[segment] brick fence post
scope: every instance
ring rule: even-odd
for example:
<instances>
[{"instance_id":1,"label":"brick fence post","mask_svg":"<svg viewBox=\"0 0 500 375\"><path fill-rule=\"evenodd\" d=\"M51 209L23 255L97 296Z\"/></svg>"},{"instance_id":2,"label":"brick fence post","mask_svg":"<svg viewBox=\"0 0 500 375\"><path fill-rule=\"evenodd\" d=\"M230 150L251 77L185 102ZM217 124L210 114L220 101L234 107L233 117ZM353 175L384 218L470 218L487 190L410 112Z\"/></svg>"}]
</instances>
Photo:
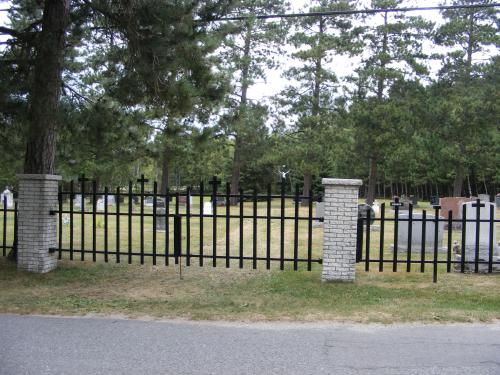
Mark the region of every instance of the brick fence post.
<instances>
[{"instance_id":1,"label":"brick fence post","mask_svg":"<svg viewBox=\"0 0 500 375\"><path fill-rule=\"evenodd\" d=\"M17 257L17 266L18 270L39 273L45 273L57 268L57 253L49 253L49 248L53 248L57 247L57 215L50 215L50 210L57 210L58 206L58 183L62 176L41 174L17 174L19 191L18 200L18 234Z\"/></svg>"},{"instance_id":2,"label":"brick fence post","mask_svg":"<svg viewBox=\"0 0 500 375\"><path fill-rule=\"evenodd\" d=\"M355 277L356 245L359 188L363 181L355 179L342 179L324 178L322 182L325 188L324 201L324 229L323 262L322 281L354 281Z\"/></svg>"}]
</instances>

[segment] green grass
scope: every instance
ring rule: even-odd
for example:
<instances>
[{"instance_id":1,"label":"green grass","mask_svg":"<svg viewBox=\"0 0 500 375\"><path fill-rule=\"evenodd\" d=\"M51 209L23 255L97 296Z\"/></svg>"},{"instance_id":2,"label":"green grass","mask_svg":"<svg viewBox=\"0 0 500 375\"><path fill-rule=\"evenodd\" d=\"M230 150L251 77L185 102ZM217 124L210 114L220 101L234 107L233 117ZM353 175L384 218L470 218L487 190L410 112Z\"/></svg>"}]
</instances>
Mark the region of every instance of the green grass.
<instances>
[{"instance_id":1,"label":"green grass","mask_svg":"<svg viewBox=\"0 0 500 375\"><path fill-rule=\"evenodd\" d=\"M285 270L261 270L187 267L183 269L184 278L180 281L177 267L103 264L62 261L57 271L42 275L16 272L14 265L5 259L0 259L0 313L81 315L88 314L119 314L131 317L148 316L163 318L223 320L292 320L307 321L328 320L362 322L489 322L500 319L500 280L499 276L443 274L437 284L431 283L431 274L359 272L355 283L320 283L320 266L315 266L312 272Z\"/></svg>"}]
</instances>

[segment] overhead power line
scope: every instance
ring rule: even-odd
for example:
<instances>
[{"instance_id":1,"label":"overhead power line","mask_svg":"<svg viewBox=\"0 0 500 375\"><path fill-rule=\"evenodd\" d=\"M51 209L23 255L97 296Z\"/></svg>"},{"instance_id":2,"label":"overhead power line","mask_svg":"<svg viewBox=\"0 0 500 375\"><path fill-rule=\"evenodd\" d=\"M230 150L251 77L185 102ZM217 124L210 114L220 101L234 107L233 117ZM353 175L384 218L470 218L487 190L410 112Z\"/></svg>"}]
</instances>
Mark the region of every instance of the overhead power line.
<instances>
[{"instance_id":1,"label":"overhead power line","mask_svg":"<svg viewBox=\"0 0 500 375\"><path fill-rule=\"evenodd\" d=\"M240 21L250 19L273 19L290 18L313 17L330 17L347 15L364 14L389 13L425 11L469 9L478 9L499 7L500 3L490 3L492 4L482 3L484 4L460 5L439 6L421 7L389 8L387 9L371 9L349 10L337 10L317 12L301 13L288 13L264 15L245 15L229 17L225 17L211 20L212 22L227 21Z\"/></svg>"}]
</instances>

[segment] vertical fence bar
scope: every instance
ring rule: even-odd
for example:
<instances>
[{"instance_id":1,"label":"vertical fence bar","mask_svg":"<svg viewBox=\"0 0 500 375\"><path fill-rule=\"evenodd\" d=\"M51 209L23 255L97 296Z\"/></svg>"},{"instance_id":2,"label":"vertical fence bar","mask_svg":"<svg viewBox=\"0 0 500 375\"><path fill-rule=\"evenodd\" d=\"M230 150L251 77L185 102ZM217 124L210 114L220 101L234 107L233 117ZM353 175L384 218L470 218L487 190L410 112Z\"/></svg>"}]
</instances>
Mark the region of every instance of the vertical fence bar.
<instances>
[{"instance_id":1,"label":"vertical fence bar","mask_svg":"<svg viewBox=\"0 0 500 375\"><path fill-rule=\"evenodd\" d=\"M366 212L366 248L365 267L365 271L369 271L370 263L370 246L371 238L370 240L371 232L370 228L371 214L371 209L369 206L369 208Z\"/></svg>"},{"instance_id":2,"label":"vertical fence bar","mask_svg":"<svg viewBox=\"0 0 500 375\"><path fill-rule=\"evenodd\" d=\"M18 251L18 245L17 247L18 241L18 219L17 215L18 211L18 203L16 200L14 203L14 228L13 245L13 249L14 254L18 254L17 249Z\"/></svg>"},{"instance_id":3,"label":"vertical fence bar","mask_svg":"<svg viewBox=\"0 0 500 375\"><path fill-rule=\"evenodd\" d=\"M80 256L82 262L85 258L85 206L85 192L84 194L85 187L85 183L86 179L82 174L81 181L81 252Z\"/></svg>"},{"instance_id":4,"label":"vertical fence bar","mask_svg":"<svg viewBox=\"0 0 500 375\"><path fill-rule=\"evenodd\" d=\"M6 249L7 243L6 245L7 229L7 198L4 194L3 201L3 236L2 234L3 239L2 240L3 256L6 256Z\"/></svg>"},{"instance_id":5,"label":"vertical fence bar","mask_svg":"<svg viewBox=\"0 0 500 375\"><path fill-rule=\"evenodd\" d=\"M158 191L157 190L158 186L157 181L153 181L153 211L152 224L153 228L152 233L152 249L153 265L156 265L156 260L157 254L156 247L157 237L156 233L157 219L157 195Z\"/></svg>"},{"instance_id":6,"label":"vertical fence bar","mask_svg":"<svg viewBox=\"0 0 500 375\"><path fill-rule=\"evenodd\" d=\"M97 194L96 196L97 190L97 185L95 180L93 180L92 183L92 258L93 262L96 262L96 219L97 221L96 212L96 206Z\"/></svg>"},{"instance_id":7,"label":"vertical fence bar","mask_svg":"<svg viewBox=\"0 0 500 375\"><path fill-rule=\"evenodd\" d=\"M396 199L395 213L394 226L394 239L393 260L393 272L397 272L398 262L398 245L399 215L399 199Z\"/></svg>"},{"instance_id":8,"label":"vertical fence bar","mask_svg":"<svg viewBox=\"0 0 500 375\"><path fill-rule=\"evenodd\" d=\"M422 227L421 248L421 260L420 264L421 268L420 270L422 273L425 272L426 248L425 250L426 233L426 229L427 223L426 225L427 219L426 214L426 210L423 210L422 215Z\"/></svg>"},{"instance_id":9,"label":"vertical fence bar","mask_svg":"<svg viewBox=\"0 0 500 375\"><path fill-rule=\"evenodd\" d=\"M169 243L170 239L169 232L170 227L169 226L169 222L170 200L170 192L168 187L166 188L165 205L165 246L164 250L165 254L165 265L168 266L169 264Z\"/></svg>"},{"instance_id":10,"label":"vertical fence bar","mask_svg":"<svg viewBox=\"0 0 500 375\"><path fill-rule=\"evenodd\" d=\"M107 264L108 260L108 250L109 252L108 245L108 191L108 187L105 187L104 192L104 259Z\"/></svg>"},{"instance_id":11,"label":"vertical fence bar","mask_svg":"<svg viewBox=\"0 0 500 375\"><path fill-rule=\"evenodd\" d=\"M218 182L216 177L214 176L212 183L213 187L212 192L212 235L212 266L216 268L217 258L217 190Z\"/></svg>"},{"instance_id":12,"label":"vertical fence bar","mask_svg":"<svg viewBox=\"0 0 500 375\"><path fill-rule=\"evenodd\" d=\"M284 226L285 222L284 216L285 218L285 188L284 181L283 178L281 182L280 201L281 204L280 209L280 270L284 270L284 234L285 230Z\"/></svg>"},{"instance_id":13,"label":"vertical fence bar","mask_svg":"<svg viewBox=\"0 0 500 375\"><path fill-rule=\"evenodd\" d=\"M267 186L267 195L266 204L267 202L266 209L267 207L266 214L266 265L266 269L270 270L271 246L271 186L269 183Z\"/></svg>"},{"instance_id":14,"label":"vertical fence bar","mask_svg":"<svg viewBox=\"0 0 500 375\"><path fill-rule=\"evenodd\" d=\"M467 222L466 217L466 204L462 204L462 222L461 251L461 273L465 273L465 254L466 234L466 226Z\"/></svg>"},{"instance_id":15,"label":"vertical fence bar","mask_svg":"<svg viewBox=\"0 0 500 375\"><path fill-rule=\"evenodd\" d=\"M357 228L356 232L357 236L356 243L356 262L361 262L363 259L363 254L364 232L364 219L358 215L357 224Z\"/></svg>"},{"instance_id":16,"label":"vertical fence bar","mask_svg":"<svg viewBox=\"0 0 500 375\"><path fill-rule=\"evenodd\" d=\"M480 199L477 199L476 204L476 219L475 246L475 255L474 268L474 272L477 273L479 272L479 257L480 251L479 253L480 233L480 208L481 206Z\"/></svg>"},{"instance_id":17,"label":"vertical fence bar","mask_svg":"<svg viewBox=\"0 0 500 375\"><path fill-rule=\"evenodd\" d=\"M294 271L298 269L298 225L299 219L298 221L299 211L299 205L300 197L299 184L295 184L294 215L294 240L293 254L294 259L293 264Z\"/></svg>"},{"instance_id":18,"label":"vertical fence bar","mask_svg":"<svg viewBox=\"0 0 500 375\"><path fill-rule=\"evenodd\" d=\"M132 183L133 182L129 181L128 200L128 264L132 264L132 218L133 206Z\"/></svg>"},{"instance_id":19,"label":"vertical fence bar","mask_svg":"<svg viewBox=\"0 0 500 375\"><path fill-rule=\"evenodd\" d=\"M433 270L433 282L436 283L437 281L438 259L438 239L439 217L439 209L436 205L435 211L434 226L434 249Z\"/></svg>"},{"instance_id":20,"label":"vertical fence bar","mask_svg":"<svg viewBox=\"0 0 500 375\"><path fill-rule=\"evenodd\" d=\"M70 260L73 260L74 256L74 225L73 210L74 190L74 182L75 181L71 180L70 185L70 203L69 201L70 209L70 256Z\"/></svg>"},{"instance_id":21,"label":"vertical fence bar","mask_svg":"<svg viewBox=\"0 0 500 375\"><path fill-rule=\"evenodd\" d=\"M141 178L137 181L140 182L140 261L141 265L144 264L144 197L145 199L144 183L148 181L144 178L144 175L141 175Z\"/></svg>"},{"instance_id":22,"label":"vertical fence bar","mask_svg":"<svg viewBox=\"0 0 500 375\"><path fill-rule=\"evenodd\" d=\"M190 224L191 214L191 201L190 203L191 197L191 186L188 186L187 190L186 205L186 266L190 266L190 246L191 234L190 236L191 228Z\"/></svg>"},{"instance_id":23,"label":"vertical fence bar","mask_svg":"<svg viewBox=\"0 0 500 375\"><path fill-rule=\"evenodd\" d=\"M120 232L120 189L118 186L116 189L116 197L115 201L116 207L116 247L115 245L116 253L115 255L116 259L116 263L120 263L120 237L121 239Z\"/></svg>"},{"instance_id":24,"label":"vertical fence bar","mask_svg":"<svg viewBox=\"0 0 500 375\"><path fill-rule=\"evenodd\" d=\"M257 193L255 188L254 187L253 194L253 269L257 269Z\"/></svg>"},{"instance_id":25,"label":"vertical fence bar","mask_svg":"<svg viewBox=\"0 0 500 375\"><path fill-rule=\"evenodd\" d=\"M204 254L203 248L204 246L204 232L203 228L204 216L204 202L203 204L204 196L204 187L203 182L200 182L200 230L199 255L200 253L199 262L199 266L203 266Z\"/></svg>"},{"instance_id":26,"label":"vertical fence bar","mask_svg":"<svg viewBox=\"0 0 500 375\"><path fill-rule=\"evenodd\" d=\"M243 258L244 254L244 249L243 244L244 236L243 232L244 228L244 217L243 219L244 211L243 190L239 188L239 196L240 194L239 201L239 248L239 268L243 268L244 260Z\"/></svg>"},{"instance_id":27,"label":"vertical fence bar","mask_svg":"<svg viewBox=\"0 0 500 375\"><path fill-rule=\"evenodd\" d=\"M384 268L384 249L385 219L385 203L382 203L381 207L380 228L380 238L379 253L379 272L383 272Z\"/></svg>"},{"instance_id":28,"label":"vertical fence bar","mask_svg":"<svg viewBox=\"0 0 500 375\"><path fill-rule=\"evenodd\" d=\"M493 257L494 241L493 237L494 231L494 219L495 209L494 205L490 205L489 228L489 251L488 268L488 272L492 274L493 262Z\"/></svg>"},{"instance_id":29,"label":"vertical fence bar","mask_svg":"<svg viewBox=\"0 0 500 375\"><path fill-rule=\"evenodd\" d=\"M226 268L230 268L230 215L231 201L230 192L231 194L230 188L230 184L228 181L226 184L226 195L225 199L226 207L226 239L225 237L226 243Z\"/></svg>"},{"instance_id":30,"label":"vertical fence bar","mask_svg":"<svg viewBox=\"0 0 500 375\"><path fill-rule=\"evenodd\" d=\"M174 217L174 251L175 263L179 265L181 255L182 239L182 235L181 216L180 216L177 211ZM175 197L178 198L178 195Z\"/></svg>"},{"instance_id":31,"label":"vertical fence bar","mask_svg":"<svg viewBox=\"0 0 500 375\"><path fill-rule=\"evenodd\" d=\"M312 231L313 203L313 197L312 190L309 190L308 195L309 195L308 206L308 242L307 247L308 251L307 260L307 270L311 272L312 264Z\"/></svg>"},{"instance_id":32,"label":"vertical fence bar","mask_svg":"<svg viewBox=\"0 0 500 375\"><path fill-rule=\"evenodd\" d=\"M59 235L58 244L58 249L59 247L58 255L58 259L62 259L62 247L63 227L63 222L62 218L63 212L62 214L63 208L63 200L62 189L61 185L59 185L58 190L58 206L59 211L58 224L59 228L58 229L58 237Z\"/></svg>"},{"instance_id":33,"label":"vertical fence bar","mask_svg":"<svg viewBox=\"0 0 500 375\"><path fill-rule=\"evenodd\" d=\"M410 204L409 206L408 227L407 225L408 230L407 257L406 268L406 272L410 272L411 270L412 245L412 234L413 214L413 204Z\"/></svg>"},{"instance_id":34,"label":"vertical fence bar","mask_svg":"<svg viewBox=\"0 0 500 375\"><path fill-rule=\"evenodd\" d=\"M448 229L447 250L447 273L451 272L451 267L452 247L452 228L453 224L452 219L452 212L450 209L448 212Z\"/></svg>"},{"instance_id":35,"label":"vertical fence bar","mask_svg":"<svg viewBox=\"0 0 500 375\"><path fill-rule=\"evenodd\" d=\"M176 238L175 231L179 229L181 225L180 223L181 217L179 214L179 199L180 195L179 191L176 191L175 196L175 207L174 228L174 255L176 251L176 247L177 245L177 248L181 248L179 244L176 245ZM179 256L175 256L175 264L179 264L180 259ZM176 220L179 220L179 227L176 226Z\"/></svg>"}]
</instances>

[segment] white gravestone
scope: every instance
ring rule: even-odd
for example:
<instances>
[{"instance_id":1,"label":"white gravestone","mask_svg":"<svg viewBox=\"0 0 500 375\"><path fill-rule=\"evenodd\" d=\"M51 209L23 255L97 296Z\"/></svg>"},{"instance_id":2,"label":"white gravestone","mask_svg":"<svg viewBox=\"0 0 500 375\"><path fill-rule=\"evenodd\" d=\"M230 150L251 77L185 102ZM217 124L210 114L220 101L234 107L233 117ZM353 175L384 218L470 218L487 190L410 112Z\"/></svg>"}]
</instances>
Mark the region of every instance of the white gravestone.
<instances>
[{"instance_id":1,"label":"white gravestone","mask_svg":"<svg viewBox=\"0 0 500 375\"><path fill-rule=\"evenodd\" d=\"M477 215L477 202L469 202L465 204L466 208L466 239L465 243L466 251L466 255L470 250L473 256L476 246L476 240L477 226L475 222ZM480 257L486 257L487 260L489 256L489 248L490 226L489 222L479 222L479 243ZM481 202L479 209L479 220L490 220L490 209L493 205L493 220L495 220L495 213L494 204L489 202ZM496 244L496 225L493 225L493 247L495 250Z\"/></svg>"},{"instance_id":2,"label":"white gravestone","mask_svg":"<svg viewBox=\"0 0 500 375\"><path fill-rule=\"evenodd\" d=\"M153 207L154 203L153 197L151 196L147 196L146 198L145 196L144 202L144 206L147 207Z\"/></svg>"},{"instance_id":3,"label":"white gravestone","mask_svg":"<svg viewBox=\"0 0 500 375\"><path fill-rule=\"evenodd\" d=\"M116 205L116 200L115 195L108 195L107 198L107 204L108 206L111 205L113 206Z\"/></svg>"},{"instance_id":4,"label":"white gravestone","mask_svg":"<svg viewBox=\"0 0 500 375\"><path fill-rule=\"evenodd\" d=\"M0 196L1 205L3 206L5 202L6 203L6 207L9 208L9 209L14 207L14 203L13 194L7 187L2 193Z\"/></svg>"},{"instance_id":5,"label":"white gravestone","mask_svg":"<svg viewBox=\"0 0 500 375\"><path fill-rule=\"evenodd\" d=\"M478 194L478 197L481 201L486 202L490 202L490 198L489 194Z\"/></svg>"},{"instance_id":6,"label":"white gravestone","mask_svg":"<svg viewBox=\"0 0 500 375\"><path fill-rule=\"evenodd\" d=\"M324 218L324 202L315 202L315 217L318 218ZM323 227L323 222L317 221L319 220L314 220L313 223L313 227Z\"/></svg>"},{"instance_id":7,"label":"white gravestone","mask_svg":"<svg viewBox=\"0 0 500 375\"><path fill-rule=\"evenodd\" d=\"M212 207L212 202L204 202L203 207L203 214L206 215L211 215L213 214Z\"/></svg>"},{"instance_id":8,"label":"white gravestone","mask_svg":"<svg viewBox=\"0 0 500 375\"><path fill-rule=\"evenodd\" d=\"M73 205L75 209L81 209L82 205L82 195L80 194L76 194L73 203Z\"/></svg>"},{"instance_id":9,"label":"white gravestone","mask_svg":"<svg viewBox=\"0 0 500 375\"><path fill-rule=\"evenodd\" d=\"M372 206L372 208L374 212L376 217L379 216L380 212L380 206L378 202L374 202Z\"/></svg>"},{"instance_id":10,"label":"white gravestone","mask_svg":"<svg viewBox=\"0 0 500 375\"><path fill-rule=\"evenodd\" d=\"M104 201L105 200L101 198L97 200L96 207L97 211L104 211L105 206Z\"/></svg>"},{"instance_id":11,"label":"white gravestone","mask_svg":"<svg viewBox=\"0 0 500 375\"><path fill-rule=\"evenodd\" d=\"M417 254L421 252L422 242L423 214L419 213L413 213L412 218L412 229L411 248L412 254ZM405 213L399 215L399 219L404 219L398 222L398 250L403 252L408 250L409 218L409 214ZM425 231L425 253L434 253L435 231L435 215L426 214ZM437 239L438 250L442 251L447 249L443 247L444 224L443 217L439 216Z\"/></svg>"}]
</instances>

